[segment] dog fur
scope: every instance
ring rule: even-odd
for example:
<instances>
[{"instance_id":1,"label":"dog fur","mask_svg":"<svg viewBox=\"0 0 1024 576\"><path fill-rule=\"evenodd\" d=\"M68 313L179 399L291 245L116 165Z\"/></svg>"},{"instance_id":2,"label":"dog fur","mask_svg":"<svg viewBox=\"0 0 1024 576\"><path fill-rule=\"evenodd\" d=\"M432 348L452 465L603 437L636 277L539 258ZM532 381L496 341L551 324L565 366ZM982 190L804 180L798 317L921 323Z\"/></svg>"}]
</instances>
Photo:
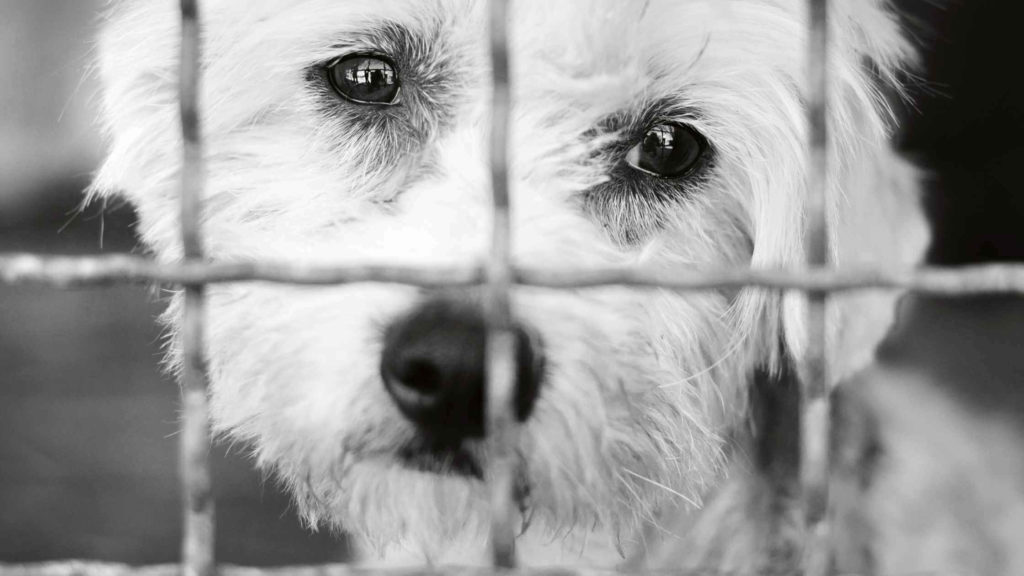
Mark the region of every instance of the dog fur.
<instances>
[{"instance_id":1,"label":"dog fur","mask_svg":"<svg viewBox=\"0 0 1024 576\"><path fill-rule=\"evenodd\" d=\"M799 267L807 201L806 79L807 11L803 0L519 0L512 3L511 43L514 86L512 196L515 261L557 268L633 263L654 268ZM212 260L439 265L474 261L486 250L490 216L486 140L489 100L485 2L470 0L204 0L202 111L208 179L202 217L206 255ZM681 294L616 288L570 291L516 288L514 313L542 335L549 366L540 399L517 448L526 471L520 556L530 564L631 565L711 568L728 571L791 569L800 562L798 509L791 495L756 458L766 401L780 434L792 427L781 421L806 344L803 297L748 290ZM371 556L465 563L480 554L487 521L486 486L477 480L408 470L396 461L396 451L416 435L386 395L378 370L382 327L420 301L419 289L377 284L314 288L248 284L210 287L207 342L214 423L221 436L250 445L257 464L287 486L308 525L340 528L360 538ZM917 174L887 143L892 119L885 97L914 54L884 0L840 0L832 3L829 128L831 256L838 266L908 267L920 261L929 236L918 206ZM178 44L177 4L169 0L123 0L112 5L100 46L104 120L111 146L93 187L94 196L123 195L137 208L141 239L161 262L180 260L178 190L181 161L176 84ZM650 202L615 177L624 148L651 119L686 123L707 137L711 156L699 176L669 183L647 180L669 200ZM828 352L834 384L865 366L891 323L896 293L836 296L829 312ZM369 50L389 54L405 74L401 107L370 109L339 100L325 84L318 68L343 54ZM176 367L179 295L175 294L165 318L171 332L169 362ZM882 569L915 569L913 554L876 554ZM473 452L485 461L488 447L480 443ZM883 546L911 539L891 535Z\"/></svg>"}]
</instances>

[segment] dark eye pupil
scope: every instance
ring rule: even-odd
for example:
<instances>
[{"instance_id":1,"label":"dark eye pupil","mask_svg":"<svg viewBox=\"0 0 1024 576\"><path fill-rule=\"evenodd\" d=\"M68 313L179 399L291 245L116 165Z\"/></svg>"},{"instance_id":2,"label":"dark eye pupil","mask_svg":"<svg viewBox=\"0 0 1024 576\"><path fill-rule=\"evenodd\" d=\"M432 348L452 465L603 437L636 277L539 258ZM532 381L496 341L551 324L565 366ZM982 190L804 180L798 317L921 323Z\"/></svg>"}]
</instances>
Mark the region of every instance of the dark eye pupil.
<instances>
[{"instance_id":1,"label":"dark eye pupil","mask_svg":"<svg viewBox=\"0 0 1024 576\"><path fill-rule=\"evenodd\" d=\"M398 95L400 84L397 72L393 64L384 58L372 56L355 55L344 58L331 65L328 70L332 85L339 94L355 103L376 104L394 104Z\"/></svg>"},{"instance_id":2,"label":"dark eye pupil","mask_svg":"<svg viewBox=\"0 0 1024 576\"><path fill-rule=\"evenodd\" d=\"M663 124L655 127L646 133L643 139L631 156L631 163L635 162L634 167L657 176L668 177L680 177L693 168L703 153L705 145L702 138L690 128L675 124Z\"/></svg>"}]
</instances>

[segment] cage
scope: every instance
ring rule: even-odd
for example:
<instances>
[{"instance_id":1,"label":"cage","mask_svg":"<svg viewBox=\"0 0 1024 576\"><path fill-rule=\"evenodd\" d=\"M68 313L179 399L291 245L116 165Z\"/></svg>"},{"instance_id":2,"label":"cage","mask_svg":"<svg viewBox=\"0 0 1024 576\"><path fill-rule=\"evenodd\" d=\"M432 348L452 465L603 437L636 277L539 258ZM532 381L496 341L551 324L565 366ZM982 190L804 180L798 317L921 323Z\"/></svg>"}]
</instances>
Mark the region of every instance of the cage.
<instances>
[{"instance_id":1,"label":"cage","mask_svg":"<svg viewBox=\"0 0 1024 576\"><path fill-rule=\"evenodd\" d=\"M514 285L555 289L584 289L611 285L684 291L755 287L767 290L804 292L808 297L807 318L809 348L801 372L799 487L808 542L804 562L806 575L830 574L835 543L829 524L829 494L832 475L828 441L832 418L825 346L825 312L830 295L865 290L906 290L912 293L959 297L983 294L1024 295L1024 269L1018 266L994 265L953 268L934 267L908 270L874 269L837 269L830 266L824 192L827 178L828 34L829 0L807 0L811 16L807 55L811 77L807 120L811 136L809 190L818 191L807 215L810 223L805 243L809 259L805 268L786 270L657 271L634 268L563 270L513 266L511 259L510 200L508 188L508 142L511 104L507 0L490 0L490 52L493 88L490 151L493 226L490 251L481 263L452 268L395 267L386 263L360 267L323 267L278 263L211 263L204 260L198 214L204 179L202 120L198 100L200 78L202 0L181 0L180 113L184 160L181 185L181 241L184 248L184 261L168 265L133 256L57 257L28 254L0 254L0 279L9 284L39 284L62 288L127 284L180 286L186 293L182 327L184 358L181 380L182 406L179 473L185 494L181 565L135 568L98 564L70 563L0 568L2 574L182 574L190 575L275 573L239 567L219 566L214 556L214 502L208 458L211 444L204 356L205 286L217 283L266 282L302 285L333 285L372 282L428 287L481 286L486 294L487 340L487 432L497 448L487 473L492 497L491 553L494 571L516 569L513 487L516 462L511 453L517 427L511 402L515 351L510 293ZM348 574L354 569L341 565L278 568L279 573Z\"/></svg>"}]
</instances>

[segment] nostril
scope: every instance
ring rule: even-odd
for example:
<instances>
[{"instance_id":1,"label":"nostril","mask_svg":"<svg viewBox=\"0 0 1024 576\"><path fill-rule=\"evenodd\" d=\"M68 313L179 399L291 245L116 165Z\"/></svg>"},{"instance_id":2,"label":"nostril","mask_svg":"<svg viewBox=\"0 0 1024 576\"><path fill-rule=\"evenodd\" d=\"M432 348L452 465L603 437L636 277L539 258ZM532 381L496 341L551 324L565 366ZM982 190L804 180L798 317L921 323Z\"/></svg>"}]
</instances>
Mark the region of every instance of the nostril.
<instances>
[{"instance_id":1,"label":"nostril","mask_svg":"<svg viewBox=\"0 0 1024 576\"><path fill-rule=\"evenodd\" d=\"M440 392L443 384L440 368L432 360L424 358L409 358L399 364L393 375L402 385L424 396L436 395Z\"/></svg>"},{"instance_id":2,"label":"nostril","mask_svg":"<svg viewBox=\"0 0 1024 576\"><path fill-rule=\"evenodd\" d=\"M519 327L515 329L516 345L516 358L517 370L516 374L515 411L517 419L521 422L526 421L532 412L539 394L539 389L546 370L546 361L544 353L544 346L540 335L535 332Z\"/></svg>"},{"instance_id":3,"label":"nostril","mask_svg":"<svg viewBox=\"0 0 1024 576\"><path fill-rule=\"evenodd\" d=\"M423 423L434 418L442 400L444 384L444 377L438 365L429 358L398 355L398 358L385 358L382 362L382 375L385 386L399 408L406 416L414 421Z\"/></svg>"}]
</instances>

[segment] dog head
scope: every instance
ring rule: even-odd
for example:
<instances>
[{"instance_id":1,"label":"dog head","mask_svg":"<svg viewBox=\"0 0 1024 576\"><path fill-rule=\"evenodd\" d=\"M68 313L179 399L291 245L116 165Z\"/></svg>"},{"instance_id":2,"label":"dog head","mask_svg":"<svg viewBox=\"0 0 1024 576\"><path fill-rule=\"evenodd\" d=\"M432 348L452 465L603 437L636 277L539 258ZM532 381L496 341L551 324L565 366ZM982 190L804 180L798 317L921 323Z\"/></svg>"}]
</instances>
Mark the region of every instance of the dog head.
<instances>
[{"instance_id":1,"label":"dog head","mask_svg":"<svg viewBox=\"0 0 1024 576\"><path fill-rule=\"evenodd\" d=\"M512 221L515 261L558 268L631 263L657 268L786 267L801 263L808 137L805 119L807 22L805 2L798 0L519 1L512 3ZM486 143L490 101L485 2L470 0L208 0L203 3L202 112L208 179L201 215L207 256L214 261L260 260L341 264L380 262L426 266L476 261L485 251L491 222ZM475 528L486 515L486 491L480 476L489 452L481 435L483 328L477 295L373 284L326 288L234 284L210 288L208 346L215 426L223 433L252 444L256 460L287 483L309 523L334 523L381 544L405 540L436 548ZM553 533L601 525L626 534L665 505L695 505L719 481L731 438L746 423L748 374L803 351L801 300L750 290L682 294L614 288L563 291L517 288L512 295L519 340L517 414L522 421L520 499L525 514ZM834 3L831 37L832 220L836 261L912 262L925 238L909 193L912 177L887 148L886 108L879 89L908 56L908 49L882 0ZM178 204L180 145L176 97L178 25L173 3L124 0L114 7L100 45L104 116L112 146L94 187L96 194L122 193L138 209L140 237L162 262L180 259ZM887 305L864 310L865 300L850 300L834 314L833 348L862 350L846 369L861 361L886 325ZM174 298L166 318L173 332L179 308Z\"/></svg>"}]
</instances>

